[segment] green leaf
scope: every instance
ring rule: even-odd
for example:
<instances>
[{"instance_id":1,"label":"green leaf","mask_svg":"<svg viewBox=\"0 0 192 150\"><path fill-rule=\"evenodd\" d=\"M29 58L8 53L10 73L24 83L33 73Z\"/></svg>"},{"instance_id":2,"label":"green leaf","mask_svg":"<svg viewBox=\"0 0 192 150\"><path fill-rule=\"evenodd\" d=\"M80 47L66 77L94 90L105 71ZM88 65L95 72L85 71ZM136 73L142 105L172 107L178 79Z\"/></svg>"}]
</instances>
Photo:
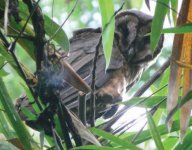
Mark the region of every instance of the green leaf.
<instances>
[{"instance_id":1,"label":"green leaf","mask_svg":"<svg viewBox=\"0 0 192 150\"><path fill-rule=\"evenodd\" d=\"M147 113L147 116L149 127L150 132L153 138L155 143L158 150L164 150L163 144L162 144L160 135L158 131L154 121L152 117L151 113Z\"/></svg>"},{"instance_id":2,"label":"green leaf","mask_svg":"<svg viewBox=\"0 0 192 150\"><path fill-rule=\"evenodd\" d=\"M37 120L36 114L35 116L30 110L29 110L25 107L21 107L21 110L24 114L29 120Z\"/></svg>"},{"instance_id":3,"label":"green leaf","mask_svg":"<svg viewBox=\"0 0 192 150\"><path fill-rule=\"evenodd\" d=\"M57 32L56 36L52 39L55 41L61 46L61 49L62 47L64 51L68 52L69 50L70 45L69 40L64 30L62 29L58 32ZM45 28L46 34L50 36L50 37L54 35L55 31L59 28L59 25L57 24L47 16L44 16L45 22Z\"/></svg>"},{"instance_id":4,"label":"green leaf","mask_svg":"<svg viewBox=\"0 0 192 150\"><path fill-rule=\"evenodd\" d=\"M149 130L146 130L142 132L137 138L134 143L135 144L139 144L144 142L152 138L152 137ZM169 133L166 126L165 125L164 123L163 125L161 125L157 126L157 129L159 133L161 136ZM179 131L180 129L180 120L175 120L177 121L173 121L173 123L172 127L171 132ZM123 139L129 141L130 141L134 138L137 133L133 134L132 135L125 138ZM192 126L192 119L190 119L189 126Z\"/></svg>"},{"instance_id":5,"label":"green leaf","mask_svg":"<svg viewBox=\"0 0 192 150\"><path fill-rule=\"evenodd\" d=\"M134 97L129 100L121 102L118 104L123 104L127 106L133 107L134 106L144 107L147 108L151 108L156 105L164 99L167 97L165 96L154 96L150 97ZM166 105L164 101L159 107L161 108L165 108Z\"/></svg>"},{"instance_id":6,"label":"green leaf","mask_svg":"<svg viewBox=\"0 0 192 150\"><path fill-rule=\"evenodd\" d=\"M189 132L185 137L182 143L178 143L177 146L173 149L176 150L182 150L180 149L185 150L191 150L192 148L191 140L192 138L192 132Z\"/></svg>"},{"instance_id":7,"label":"green leaf","mask_svg":"<svg viewBox=\"0 0 192 150\"><path fill-rule=\"evenodd\" d=\"M167 68L164 72L160 82L159 85L159 87L162 87L167 84L169 80L170 68ZM165 88L164 88L154 95L160 96L164 96L167 95L168 91L168 87L167 87Z\"/></svg>"},{"instance_id":8,"label":"green leaf","mask_svg":"<svg viewBox=\"0 0 192 150\"><path fill-rule=\"evenodd\" d=\"M106 67L107 69L109 65L112 52L113 41L114 37L115 24L114 15L114 9L113 0L99 0L99 5L101 13L102 19L102 40L104 52L106 63Z\"/></svg>"},{"instance_id":9,"label":"green leaf","mask_svg":"<svg viewBox=\"0 0 192 150\"><path fill-rule=\"evenodd\" d=\"M130 0L131 9L132 8L141 9L143 2L143 0L135 0L137 1L133 0Z\"/></svg>"},{"instance_id":10,"label":"green leaf","mask_svg":"<svg viewBox=\"0 0 192 150\"><path fill-rule=\"evenodd\" d=\"M162 29L163 27L164 20L168 9L169 0L157 0L156 5L154 17L152 22L151 35L150 39L151 45L150 45L152 52L154 51L160 38Z\"/></svg>"},{"instance_id":11,"label":"green leaf","mask_svg":"<svg viewBox=\"0 0 192 150\"><path fill-rule=\"evenodd\" d=\"M118 145L128 149L135 150L139 150L141 149L132 144L128 141L123 140L115 136L110 133L104 131L100 129L95 128L91 128L93 129L89 129L95 134L104 138L105 139L110 140L110 141L115 143L118 144Z\"/></svg>"},{"instance_id":12,"label":"green leaf","mask_svg":"<svg viewBox=\"0 0 192 150\"><path fill-rule=\"evenodd\" d=\"M2 111L0 111L0 133L4 133L3 134L6 138L7 139L11 139L16 137L16 133L10 128L10 124L9 123L6 119L5 117L5 113ZM2 108L1 101L0 103L0 107Z\"/></svg>"},{"instance_id":13,"label":"green leaf","mask_svg":"<svg viewBox=\"0 0 192 150\"><path fill-rule=\"evenodd\" d=\"M33 103L33 105L32 106L35 111L35 112L40 113L41 112L37 104L35 103L32 102L34 102L34 98L32 94L31 93L31 92L25 84L21 84L25 91L27 97L29 101L29 102Z\"/></svg>"},{"instance_id":14,"label":"green leaf","mask_svg":"<svg viewBox=\"0 0 192 150\"><path fill-rule=\"evenodd\" d=\"M8 75L10 73L6 72L3 68L1 68L0 73L0 77L3 77Z\"/></svg>"},{"instance_id":15,"label":"green leaf","mask_svg":"<svg viewBox=\"0 0 192 150\"><path fill-rule=\"evenodd\" d=\"M177 104L169 113L166 120L166 125L167 123L174 114L186 103L190 100L192 99L192 90L188 92L183 98L179 99Z\"/></svg>"},{"instance_id":16,"label":"green leaf","mask_svg":"<svg viewBox=\"0 0 192 150\"><path fill-rule=\"evenodd\" d=\"M173 149L174 145L176 145L177 142L178 144L178 137L177 136L173 137L174 136L170 136L166 138L163 142L163 143L165 150L169 150Z\"/></svg>"},{"instance_id":17,"label":"green leaf","mask_svg":"<svg viewBox=\"0 0 192 150\"><path fill-rule=\"evenodd\" d=\"M11 99L9 95L1 78L0 79L0 100L6 112L8 118L14 130L16 131L17 135L19 138L25 149L32 150L31 144L30 142L31 138L30 135L23 124L18 115L18 114L15 109Z\"/></svg>"},{"instance_id":18,"label":"green leaf","mask_svg":"<svg viewBox=\"0 0 192 150\"><path fill-rule=\"evenodd\" d=\"M117 147L119 148L117 148L105 146L101 146L91 145L85 145L87 146L82 146L74 148L72 149L77 150L75 149L79 150L77 149L88 150L125 150L122 148Z\"/></svg>"},{"instance_id":19,"label":"green leaf","mask_svg":"<svg viewBox=\"0 0 192 150\"><path fill-rule=\"evenodd\" d=\"M4 65L5 59L3 56L0 56L0 68Z\"/></svg>"},{"instance_id":20,"label":"green leaf","mask_svg":"<svg viewBox=\"0 0 192 150\"><path fill-rule=\"evenodd\" d=\"M178 1L176 0L171 0L171 6L172 16L174 24L175 25L176 25L177 17Z\"/></svg>"},{"instance_id":21,"label":"green leaf","mask_svg":"<svg viewBox=\"0 0 192 150\"><path fill-rule=\"evenodd\" d=\"M177 34L190 33L192 32L192 23L189 23L184 25L171 28L166 28L162 30L162 33L173 33Z\"/></svg>"}]
</instances>

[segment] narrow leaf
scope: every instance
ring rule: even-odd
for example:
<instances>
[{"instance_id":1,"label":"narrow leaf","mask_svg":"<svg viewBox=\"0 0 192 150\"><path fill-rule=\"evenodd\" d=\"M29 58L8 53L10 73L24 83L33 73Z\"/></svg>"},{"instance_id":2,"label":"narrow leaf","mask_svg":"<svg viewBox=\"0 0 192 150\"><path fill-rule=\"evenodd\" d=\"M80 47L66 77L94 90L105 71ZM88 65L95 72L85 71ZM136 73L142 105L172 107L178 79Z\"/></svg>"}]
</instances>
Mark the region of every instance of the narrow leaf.
<instances>
[{"instance_id":1,"label":"narrow leaf","mask_svg":"<svg viewBox=\"0 0 192 150\"><path fill-rule=\"evenodd\" d=\"M37 118L30 110L25 107L21 107L21 110L24 114L29 120L37 120Z\"/></svg>"},{"instance_id":2,"label":"narrow leaf","mask_svg":"<svg viewBox=\"0 0 192 150\"><path fill-rule=\"evenodd\" d=\"M87 146L82 146L74 148L72 149L76 150L80 149L85 150L125 150L122 148L117 147L119 148L117 148L105 146L101 146L89 145L85 145Z\"/></svg>"},{"instance_id":3,"label":"narrow leaf","mask_svg":"<svg viewBox=\"0 0 192 150\"><path fill-rule=\"evenodd\" d=\"M100 129L94 128L92 128L91 131L95 133L95 134L104 138L105 139L110 140L110 141L115 143L118 144L118 145L128 149L134 150L138 150L141 149L132 144L127 141L121 139L115 136L110 133L104 131Z\"/></svg>"},{"instance_id":4,"label":"narrow leaf","mask_svg":"<svg viewBox=\"0 0 192 150\"><path fill-rule=\"evenodd\" d=\"M102 18L102 40L104 52L106 63L106 68L108 68L110 61L112 50L114 35L115 24L114 15L114 11L113 0L99 0L99 4Z\"/></svg>"},{"instance_id":5,"label":"narrow leaf","mask_svg":"<svg viewBox=\"0 0 192 150\"><path fill-rule=\"evenodd\" d=\"M146 130L142 132L137 138L134 143L135 144L139 144L151 139L152 137L150 133L150 130ZM165 125L166 124L162 124L162 125L157 126L157 129L160 135L164 135L168 134L168 131ZM172 127L171 132L179 131L180 129L180 120L175 120L177 121L173 121L173 123ZM129 141L130 141L134 138L137 133L133 134L132 135L125 138L123 139ZM192 126L192 118L189 123L189 126Z\"/></svg>"},{"instance_id":6,"label":"narrow leaf","mask_svg":"<svg viewBox=\"0 0 192 150\"><path fill-rule=\"evenodd\" d=\"M25 149L32 150L31 144L30 142L31 138L29 134L19 117L15 109L11 99L8 94L4 84L1 78L0 79L0 100L6 112L8 118L14 130L16 131L17 135L19 138Z\"/></svg>"},{"instance_id":7,"label":"narrow leaf","mask_svg":"<svg viewBox=\"0 0 192 150\"><path fill-rule=\"evenodd\" d=\"M151 37L150 36L151 45L150 45L152 52L154 51L160 38L161 33L163 26L164 21L168 8L167 6L169 2L169 0L157 0L156 5L154 17L152 22Z\"/></svg>"},{"instance_id":8,"label":"narrow leaf","mask_svg":"<svg viewBox=\"0 0 192 150\"><path fill-rule=\"evenodd\" d=\"M155 143L158 150L164 150L163 144L162 144L160 135L158 131L154 121L152 117L151 113L147 113L147 117L149 125L150 132L153 138Z\"/></svg>"},{"instance_id":9,"label":"narrow leaf","mask_svg":"<svg viewBox=\"0 0 192 150\"><path fill-rule=\"evenodd\" d=\"M178 1L176 0L171 0L171 6L172 16L174 24L175 25L176 25L177 17Z\"/></svg>"},{"instance_id":10,"label":"narrow leaf","mask_svg":"<svg viewBox=\"0 0 192 150\"><path fill-rule=\"evenodd\" d=\"M162 31L162 33L172 33L179 34L188 33L192 32L192 23L189 23L184 25L171 28L164 28Z\"/></svg>"},{"instance_id":11,"label":"narrow leaf","mask_svg":"<svg viewBox=\"0 0 192 150\"><path fill-rule=\"evenodd\" d=\"M177 104L169 113L167 117L166 122L168 122L173 115L186 103L190 100L192 99L192 91L189 91L183 98L179 100Z\"/></svg>"},{"instance_id":12,"label":"narrow leaf","mask_svg":"<svg viewBox=\"0 0 192 150\"><path fill-rule=\"evenodd\" d=\"M10 73L7 72L3 69L1 69L0 72L0 77L3 77L8 75Z\"/></svg>"},{"instance_id":13,"label":"narrow leaf","mask_svg":"<svg viewBox=\"0 0 192 150\"><path fill-rule=\"evenodd\" d=\"M134 97L126 101L121 102L118 104L122 104L128 106L136 106L140 107L151 108L156 105L164 99L166 99L166 96L154 96L150 97ZM165 108L166 105L165 102L163 103L158 107L162 108Z\"/></svg>"}]
</instances>

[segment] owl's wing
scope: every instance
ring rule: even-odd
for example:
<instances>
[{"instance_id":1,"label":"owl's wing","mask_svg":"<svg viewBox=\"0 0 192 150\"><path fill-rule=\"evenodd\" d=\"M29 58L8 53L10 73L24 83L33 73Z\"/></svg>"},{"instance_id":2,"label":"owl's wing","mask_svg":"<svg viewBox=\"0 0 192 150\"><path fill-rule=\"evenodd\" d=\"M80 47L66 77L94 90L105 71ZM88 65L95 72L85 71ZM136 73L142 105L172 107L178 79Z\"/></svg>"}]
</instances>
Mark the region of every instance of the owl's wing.
<instances>
[{"instance_id":1,"label":"owl's wing","mask_svg":"<svg viewBox=\"0 0 192 150\"><path fill-rule=\"evenodd\" d=\"M95 52L97 43L98 43L101 32L101 28L95 29L88 28L86 29L78 30L74 32L73 36L70 40L71 49L70 50L69 57L66 58L66 60L81 77L90 85L92 80L92 75L91 75L94 57L95 57ZM100 46L99 50L99 54L97 62L96 77L96 89L98 89L104 85L109 79L109 74L105 72L105 60L102 48L102 46ZM65 85L61 95L62 99L65 104L69 104L68 107L72 108L77 106L78 102L77 101L78 91L74 88L66 84Z\"/></svg>"}]
</instances>

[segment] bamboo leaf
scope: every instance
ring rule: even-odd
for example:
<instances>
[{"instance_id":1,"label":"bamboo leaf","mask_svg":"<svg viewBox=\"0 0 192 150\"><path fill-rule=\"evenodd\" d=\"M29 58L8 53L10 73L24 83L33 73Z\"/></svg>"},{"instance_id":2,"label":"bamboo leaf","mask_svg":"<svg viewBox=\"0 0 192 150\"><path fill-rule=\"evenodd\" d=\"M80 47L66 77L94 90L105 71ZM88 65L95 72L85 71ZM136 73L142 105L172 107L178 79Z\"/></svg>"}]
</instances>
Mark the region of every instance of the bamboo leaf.
<instances>
[{"instance_id":1,"label":"bamboo leaf","mask_svg":"<svg viewBox=\"0 0 192 150\"><path fill-rule=\"evenodd\" d=\"M6 112L8 118L14 130L16 131L17 135L19 138L25 149L32 150L32 147L30 142L31 138L29 134L19 117L15 109L11 99L8 94L4 84L1 78L0 79L0 99L3 106Z\"/></svg>"},{"instance_id":2,"label":"bamboo leaf","mask_svg":"<svg viewBox=\"0 0 192 150\"><path fill-rule=\"evenodd\" d=\"M102 40L104 52L106 63L106 68L108 68L110 61L112 50L114 35L115 24L114 17L114 10L113 1L111 0L99 0L99 4L102 18Z\"/></svg>"},{"instance_id":3,"label":"bamboo leaf","mask_svg":"<svg viewBox=\"0 0 192 150\"><path fill-rule=\"evenodd\" d=\"M152 137L150 133L150 130L146 130L142 132L137 138L134 143L135 144L139 144L151 139ZM157 126L157 129L158 131L161 136L164 135L168 134L169 133L166 126L164 125L166 124L162 124L162 125ZM180 120L175 120L177 121L173 121L172 128L171 127L171 132L179 131L180 129ZM130 136L130 133L128 137L122 138L125 140L130 141L134 138L137 133L131 135ZM189 126L192 126L192 118L189 123Z\"/></svg>"},{"instance_id":4,"label":"bamboo leaf","mask_svg":"<svg viewBox=\"0 0 192 150\"><path fill-rule=\"evenodd\" d=\"M166 99L166 96L154 96L150 97L134 97L126 101L121 102L118 104L122 104L128 106L137 106L142 107L151 108L156 105L164 99ZM159 107L161 108L165 108L166 105L164 101Z\"/></svg>"},{"instance_id":5,"label":"bamboo leaf","mask_svg":"<svg viewBox=\"0 0 192 150\"><path fill-rule=\"evenodd\" d=\"M154 121L152 117L151 113L147 113L147 116L149 127L150 132L153 138L155 143L158 150L164 150L163 144L162 144L160 135L158 131Z\"/></svg>"},{"instance_id":6,"label":"bamboo leaf","mask_svg":"<svg viewBox=\"0 0 192 150\"><path fill-rule=\"evenodd\" d=\"M115 143L118 144L118 145L128 149L134 150L138 150L141 149L136 146L130 143L128 142L130 141L126 141L119 138L115 136L110 133L104 131L100 129L94 128L92 128L91 131L95 133L93 134L95 134L104 138L105 139L110 140L110 141Z\"/></svg>"},{"instance_id":7,"label":"bamboo leaf","mask_svg":"<svg viewBox=\"0 0 192 150\"><path fill-rule=\"evenodd\" d=\"M21 110L24 114L29 120L37 120L37 118L30 110L25 107L21 107Z\"/></svg>"},{"instance_id":8,"label":"bamboo leaf","mask_svg":"<svg viewBox=\"0 0 192 150\"><path fill-rule=\"evenodd\" d=\"M0 77L3 77L8 75L10 73L6 72L2 67L0 70Z\"/></svg>"},{"instance_id":9,"label":"bamboo leaf","mask_svg":"<svg viewBox=\"0 0 192 150\"><path fill-rule=\"evenodd\" d=\"M54 40L59 44L64 51L68 52L70 47L69 39L68 38L64 30L62 28L56 35L53 39ZM59 25L57 24L51 19L47 16L44 17L45 21L45 28L46 34L50 36L51 37L59 27Z\"/></svg>"},{"instance_id":10,"label":"bamboo leaf","mask_svg":"<svg viewBox=\"0 0 192 150\"><path fill-rule=\"evenodd\" d=\"M105 146L101 146L89 145L85 145L87 146L82 146L74 148L72 149L76 150L80 149L85 150L125 150L122 148L117 147L119 148L117 148Z\"/></svg>"},{"instance_id":11,"label":"bamboo leaf","mask_svg":"<svg viewBox=\"0 0 192 150\"><path fill-rule=\"evenodd\" d=\"M162 31L162 33L173 33L177 34L190 33L192 32L192 23L189 23L184 25L171 28L164 28Z\"/></svg>"},{"instance_id":12,"label":"bamboo leaf","mask_svg":"<svg viewBox=\"0 0 192 150\"><path fill-rule=\"evenodd\" d=\"M192 91L189 91L181 100L180 98L177 104L169 113L167 117L166 122L167 123L174 114L186 103L190 100L192 99Z\"/></svg>"},{"instance_id":13,"label":"bamboo leaf","mask_svg":"<svg viewBox=\"0 0 192 150\"><path fill-rule=\"evenodd\" d=\"M174 24L175 25L176 25L177 17L178 1L176 0L171 0L171 6L172 16Z\"/></svg>"},{"instance_id":14,"label":"bamboo leaf","mask_svg":"<svg viewBox=\"0 0 192 150\"><path fill-rule=\"evenodd\" d=\"M151 35L150 39L151 45L150 45L152 52L154 51L160 38L161 33L163 26L164 21L168 8L167 6L169 2L169 0L157 0L156 5L154 17L152 22Z\"/></svg>"},{"instance_id":15,"label":"bamboo leaf","mask_svg":"<svg viewBox=\"0 0 192 150\"><path fill-rule=\"evenodd\" d=\"M192 149L191 141L192 137L192 132L189 132L183 140L183 142L182 143L178 143L175 147L174 150L179 150L183 149L184 150L188 150Z\"/></svg>"}]
</instances>

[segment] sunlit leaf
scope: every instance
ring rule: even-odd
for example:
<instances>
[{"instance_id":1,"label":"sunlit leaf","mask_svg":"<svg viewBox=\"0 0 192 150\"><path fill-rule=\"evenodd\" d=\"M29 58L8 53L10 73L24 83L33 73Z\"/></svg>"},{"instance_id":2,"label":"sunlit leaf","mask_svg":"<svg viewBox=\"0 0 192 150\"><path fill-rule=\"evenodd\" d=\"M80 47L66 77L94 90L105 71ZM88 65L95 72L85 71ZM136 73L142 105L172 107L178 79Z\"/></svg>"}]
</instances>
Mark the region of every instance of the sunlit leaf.
<instances>
[{"instance_id":1,"label":"sunlit leaf","mask_svg":"<svg viewBox=\"0 0 192 150\"><path fill-rule=\"evenodd\" d=\"M74 148L72 149L77 150L75 149L79 150L77 149L88 150L125 150L123 148L119 148L118 146L118 148L105 146L101 146L89 145L85 145L87 146L82 146Z\"/></svg>"},{"instance_id":2,"label":"sunlit leaf","mask_svg":"<svg viewBox=\"0 0 192 150\"><path fill-rule=\"evenodd\" d=\"M169 2L169 0L157 0L156 5L154 17L152 23L151 35L150 39L151 45L150 45L152 52L154 51L160 38L161 33L163 26L164 21L168 8L167 6Z\"/></svg>"},{"instance_id":3,"label":"sunlit leaf","mask_svg":"<svg viewBox=\"0 0 192 150\"><path fill-rule=\"evenodd\" d=\"M164 28L162 31L162 33L172 33L179 34L188 33L192 32L192 23L189 23L184 25L171 28Z\"/></svg>"},{"instance_id":4,"label":"sunlit leaf","mask_svg":"<svg viewBox=\"0 0 192 150\"><path fill-rule=\"evenodd\" d=\"M104 138L105 139L110 140L110 141L115 143L118 144L118 145L128 149L135 150L139 150L141 149L136 146L132 144L128 141L123 140L115 136L110 133L104 131L100 129L94 128L92 128L91 131L95 133L93 134L95 134Z\"/></svg>"},{"instance_id":5,"label":"sunlit leaf","mask_svg":"<svg viewBox=\"0 0 192 150\"><path fill-rule=\"evenodd\" d=\"M177 0L171 0L171 6L172 16L174 24L175 26L176 24L177 16L178 2Z\"/></svg>"},{"instance_id":6,"label":"sunlit leaf","mask_svg":"<svg viewBox=\"0 0 192 150\"><path fill-rule=\"evenodd\" d=\"M160 135L158 131L154 121L150 112L149 114L148 112L147 116L149 127L150 132L153 138L155 143L158 150L164 150L163 144L162 144Z\"/></svg>"},{"instance_id":7,"label":"sunlit leaf","mask_svg":"<svg viewBox=\"0 0 192 150\"><path fill-rule=\"evenodd\" d=\"M114 35L115 24L114 17L114 10L113 1L111 0L99 0L99 4L102 18L102 40L104 52L106 63L106 68L108 68L110 61L112 50Z\"/></svg>"},{"instance_id":8,"label":"sunlit leaf","mask_svg":"<svg viewBox=\"0 0 192 150\"><path fill-rule=\"evenodd\" d=\"M191 140L192 138L192 132L189 132L183 140L183 142L182 143L178 143L176 147L175 146L174 150L182 150L180 149L187 150L191 150L192 148Z\"/></svg>"},{"instance_id":9,"label":"sunlit leaf","mask_svg":"<svg viewBox=\"0 0 192 150\"><path fill-rule=\"evenodd\" d=\"M3 68L1 68L0 73L0 77L3 77L8 75L10 73L6 72Z\"/></svg>"},{"instance_id":10,"label":"sunlit leaf","mask_svg":"<svg viewBox=\"0 0 192 150\"><path fill-rule=\"evenodd\" d=\"M123 104L127 106L133 106L144 107L151 108L156 105L163 100L166 99L166 96L154 96L150 97L134 97L129 100L121 102L118 104ZM161 108L165 108L166 105L165 102L163 103L159 106Z\"/></svg>"},{"instance_id":11,"label":"sunlit leaf","mask_svg":"<svg viewBox=\"0 0 192 150\"><path fill-rule=\"evenodd\" d=\"M135 144L139 144L148 140L152 138L152 137L149 130L144 130L137 138L134 143ZM160 135L164 135L168 133L167 126L166 128L165 124L163 124L158 126L157 125L157 129ZM173 121L173 125L172 126L171 132L178 131L180 130L180 120L175 120L177 121ZM130 141L134 138L137 133L133 134L132 135L125 138L123 139L129 141ZM189 123L189 126L192 126L192 118Z\"/></svg>"}]
</instances>

